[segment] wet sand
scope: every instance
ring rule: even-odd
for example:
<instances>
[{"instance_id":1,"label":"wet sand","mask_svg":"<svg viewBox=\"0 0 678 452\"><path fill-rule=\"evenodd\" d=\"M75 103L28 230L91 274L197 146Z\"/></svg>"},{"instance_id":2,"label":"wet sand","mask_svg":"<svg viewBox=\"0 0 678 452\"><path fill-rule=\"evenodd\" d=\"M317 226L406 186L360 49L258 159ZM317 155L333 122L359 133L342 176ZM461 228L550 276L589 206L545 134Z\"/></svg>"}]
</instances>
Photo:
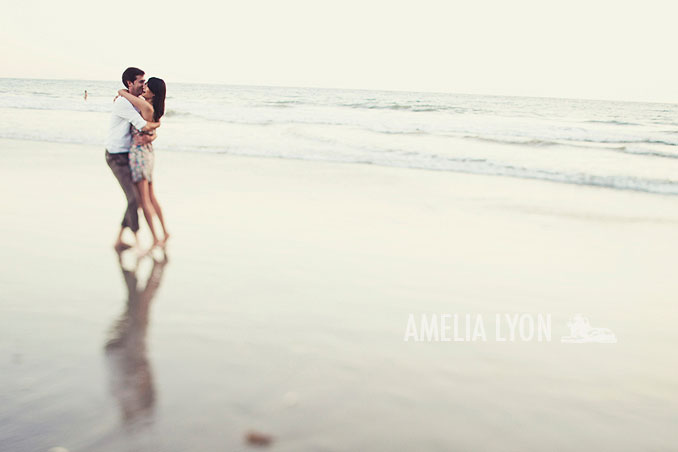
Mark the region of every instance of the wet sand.
<instances>
[{"instance_id":1,"label":"wet sand","mask_svg":"<svg viewBox=\"0 0 678 452\"><path fill-rule=\"evenodd\" d=\"M124 197L104 160L103 150L87 146L1 140L0 175L3 250L0 260L0 444L12 451L37 451L59 446L72 451L139 451L238 450L253 448L258 439L269 439L258 446L280 451L543 450L670 450L675 447L674 425L678 422L677 295L678 217L677 198L537 181L358 165L185 153L158 153L155 187L172 235L166 262L160 254L137 262L131 250L119 256L111 249L124 207ZM544 342L464 342L404 342L409 314L478 313L489 323L496 313L551 313L554 340ZM559 338L569 333L567 322L576 313L584 313L594 326L610 328L619 340L617 344L561 344Z\"/></svg>"}]
</instances>

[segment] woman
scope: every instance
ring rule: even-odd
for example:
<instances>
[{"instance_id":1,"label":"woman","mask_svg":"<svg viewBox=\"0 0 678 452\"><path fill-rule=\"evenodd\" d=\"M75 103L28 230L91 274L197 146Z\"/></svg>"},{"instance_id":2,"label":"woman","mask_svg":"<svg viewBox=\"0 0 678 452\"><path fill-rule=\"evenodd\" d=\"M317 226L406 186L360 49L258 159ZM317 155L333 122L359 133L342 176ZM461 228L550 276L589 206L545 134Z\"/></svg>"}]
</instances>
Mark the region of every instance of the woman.
<instances>
[{"instance_id":1,"label":"woman","mask_svg":"<svg viewBox=\"0 0 678 452\"><path fill-rule=\"evenodd\" d=\"M141 198L140 203L153 237L153 246L164 245L169 237L160 206L155 196L153 187L152 176L154 161L154 155L152 143L141 144L138 139L139 134L154 134L154 132L140 132L135 127L131 126L134 143L130 149L129 158L132 180L136 185ZM141 97L137 97L131 94L124 88L117 93L130 101L146 121L153 122L158 122L163 115L166 93L166 85L162 79L151 77L146 83ZM159 240L154 228L153 219L154 214L157 215L163 229L163 240Z\"/></svg>"}]
</instances>

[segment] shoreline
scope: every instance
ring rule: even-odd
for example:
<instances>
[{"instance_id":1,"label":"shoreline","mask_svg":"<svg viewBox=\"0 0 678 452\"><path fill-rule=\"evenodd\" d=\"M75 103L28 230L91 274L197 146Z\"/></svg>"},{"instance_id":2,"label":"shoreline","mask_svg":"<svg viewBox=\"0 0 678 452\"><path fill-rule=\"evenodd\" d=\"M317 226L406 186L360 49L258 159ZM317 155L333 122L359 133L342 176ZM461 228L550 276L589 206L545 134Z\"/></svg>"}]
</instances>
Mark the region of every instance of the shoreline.
<instances>
[{"instance_id":1,"label":"shoreline","mask_svg":"<svg viewBox=\"0 0 678 452\"><path fill-rule=\"evenodd\" d=\"M226 151L203 151L199 152L182 150L166 150L159 147L157 152L183 155L196 156L220 156L228 158L260 159L264 160L304 162L331 165L356 165L360 167L372 167L408 171L421 171L431 173L438 173L453 175L466 176L497 179L505 179L539 183L543 182L556 185L578 187L585 189L600 189L615 192L622 192L661 197L672 199L678 194L657 192L638 188L606 185L602 183L582 183L529 176L522 176L506 174L490 174L480 171L476 172L472 171L400 166L361 161L335 161L291 156L234 154ZM81 143L44 141L29 139L0 138L0 144L15 145L26 143L40 144L47 147L54 146L71 146L82 149L87 148L91 150L97 147L93 145ZM605 179L605 176L600 176L599 179ZM514 147L521 147L517 143Z\"/></svg>"}]
</instances>

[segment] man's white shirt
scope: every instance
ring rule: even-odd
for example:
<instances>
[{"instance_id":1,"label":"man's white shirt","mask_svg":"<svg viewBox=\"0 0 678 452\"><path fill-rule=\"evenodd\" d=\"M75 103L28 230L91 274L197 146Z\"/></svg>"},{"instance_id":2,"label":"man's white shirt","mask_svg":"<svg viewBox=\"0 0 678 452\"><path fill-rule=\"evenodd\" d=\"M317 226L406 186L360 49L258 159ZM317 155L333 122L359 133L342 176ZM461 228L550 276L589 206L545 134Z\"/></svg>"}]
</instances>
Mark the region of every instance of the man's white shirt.
<instances>
[{"instance_id":1,"label":"man's white shirt","mask_svg":"<svg viewBox=\"0 0 678 452\"><path fill-rule=\"evenodd\" d=\"M106 149L110 154L125 153L129 152L132 142L132 137L130 131L130 124L140 130L148 124L141 116L131 103L125 98L121 96L115 100L111 117L109 131L106 143Z\"/></svg>"}]
</instances>

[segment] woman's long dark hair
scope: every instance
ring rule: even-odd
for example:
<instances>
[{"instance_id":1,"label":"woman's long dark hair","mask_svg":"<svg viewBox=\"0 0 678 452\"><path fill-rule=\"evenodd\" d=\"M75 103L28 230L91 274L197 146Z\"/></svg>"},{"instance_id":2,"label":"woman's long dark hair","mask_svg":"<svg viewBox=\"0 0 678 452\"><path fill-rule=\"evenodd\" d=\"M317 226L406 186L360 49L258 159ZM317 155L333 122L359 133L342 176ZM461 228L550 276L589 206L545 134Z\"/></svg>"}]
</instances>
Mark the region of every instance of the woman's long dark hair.
<instances>
[{"instance_id":1,"label":"woman's long dark hair","mask_svg":"<svg viewBox=\"0 0 678 452\"><path fill-rule=\"evenodd\" d=\"M164 115L165 108L166 86L165 82L161 79L154 77L150 77L147 82L147 86L154 95L152 100L152 104L154 109L154 122L158 122L160 118Z\"/></svg>"}]
</instances>

